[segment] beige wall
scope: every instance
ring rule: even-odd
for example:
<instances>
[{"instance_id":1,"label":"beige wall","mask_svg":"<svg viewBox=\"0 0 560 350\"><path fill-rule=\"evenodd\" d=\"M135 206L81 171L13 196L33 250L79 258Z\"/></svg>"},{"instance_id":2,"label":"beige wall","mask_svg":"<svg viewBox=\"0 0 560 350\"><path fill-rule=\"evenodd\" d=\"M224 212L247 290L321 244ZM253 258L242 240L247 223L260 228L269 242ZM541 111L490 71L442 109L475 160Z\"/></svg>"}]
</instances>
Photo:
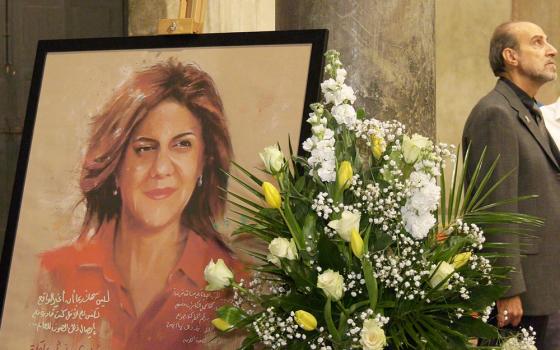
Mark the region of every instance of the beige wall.
<instances>
[{"instance_id":1,"label":"beige wall","mask_svg":"<svg viewBox=\"0 0 560 350\"><path fill-rule=\"evenodd\" d=\"M490 36L497 25L510 19L511 13L511 0L471 0L467 1L457 0L436 0L436 23L435 27L436 57L436 134L439 141L454 144L460 143L463 125L472 108L480 98L486 94L495 84L495 79L489 66L487 55Z\"/></svg>"}]
</instances>

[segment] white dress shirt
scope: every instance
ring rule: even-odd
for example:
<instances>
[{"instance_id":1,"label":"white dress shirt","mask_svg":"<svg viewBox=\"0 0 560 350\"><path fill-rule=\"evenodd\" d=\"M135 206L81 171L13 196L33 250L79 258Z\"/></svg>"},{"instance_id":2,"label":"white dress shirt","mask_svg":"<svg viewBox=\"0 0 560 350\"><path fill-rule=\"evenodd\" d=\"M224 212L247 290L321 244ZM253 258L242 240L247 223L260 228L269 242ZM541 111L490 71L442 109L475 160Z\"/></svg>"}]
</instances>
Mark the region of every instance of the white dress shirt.
<instances>
[{"instance_id":1,"label":"white dress shirt","mask_svg":"<svg viewBox=\"0 0 560 350\"><path fill-rule=\"evenodd\" d=\"M541 113L542 113L544 122L547 129L553 139L560 150L560 97L556 102L552 104L540 107Z\"/></svg>"}]
</instances>

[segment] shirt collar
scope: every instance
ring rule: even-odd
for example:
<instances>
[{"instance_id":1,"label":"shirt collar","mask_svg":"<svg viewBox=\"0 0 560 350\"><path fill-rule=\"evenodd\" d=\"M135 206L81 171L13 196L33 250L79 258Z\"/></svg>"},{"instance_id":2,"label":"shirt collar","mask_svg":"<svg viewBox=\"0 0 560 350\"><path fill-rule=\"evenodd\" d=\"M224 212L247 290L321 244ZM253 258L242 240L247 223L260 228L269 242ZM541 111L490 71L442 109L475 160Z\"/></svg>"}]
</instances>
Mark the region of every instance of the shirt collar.
<instances>
[{"instance_id":1,"label":"shirt collar","mask_svg":"<svg viewBox=\"0 0 560 350\"><path fill-rule=\"evenodd\" d=\"M506 83L514 92L519 98L525 107L533 114L533 109L536 103L537 106L539 104L538 103L535 99L530 96L523 90L510 80L506 78L502 77L500 79Z\"/></svg>"},{"instance_id":2,"label":"shirt collar","mask_svg":"<svg viewBox=\"0 0 560 350\"><path fill-rule=\"evenodd\" d=\"M199 288L203 288L206 284L204 277L204 269L211 259L215 260L219 258L226 260L226 265L230 259L228 251L210 239L205 239L191 230L188 234L183 251L176 265L171 271L168 277L168 284L174 284L180 279L185 279L189 285ZM116 267L114 256L114 246L116 227L116 220L111 220L102 224L97 230L92 229L87 233L81 236L76 243L77 246L80 251L80 268L98 268L102 270L105 280L118 283L124 288L124 283L122 278Z\"/></svg>"}]
</instances>

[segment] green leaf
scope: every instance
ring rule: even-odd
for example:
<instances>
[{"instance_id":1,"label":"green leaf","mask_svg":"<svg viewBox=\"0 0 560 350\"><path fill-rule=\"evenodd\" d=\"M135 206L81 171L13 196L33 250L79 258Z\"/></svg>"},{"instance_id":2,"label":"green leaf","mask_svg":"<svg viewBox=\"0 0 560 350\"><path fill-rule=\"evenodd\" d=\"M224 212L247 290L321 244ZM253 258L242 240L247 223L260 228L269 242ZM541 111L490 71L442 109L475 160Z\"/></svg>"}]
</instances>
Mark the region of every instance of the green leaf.
<instances>
[{"instance_id":1,"label":"green leaf","mask_svg":"<svg viewBox=\"0 0 560 350\"><path fill-rule=\"evenodd\" d=\"M293 280L295 284L297 289L308 292L314 289L316 284L317 279L315 270L313 270L307 267L298 260L281 259L282 266L287 275ZM311 288L308 291L307 288Z\"/></svg>"},{"instance_id":2,"label":"green leaf","mask_svg":"<svg viewBox=\"0 0 560 350\"><path fill-rule=\"evenodd\" d=\"M345 265L345 263L339 251L337 246L328 238L324 234L320 236L318 244L318 255L319 265L326 269L331 269L335 271L341 271Z\"/></svg>"},{"instance_id":3,"label":"green leaf","mask_svg":"<svg viewBox=\"0 0 560 350\"><path fill-rule=\"evenodd\" d=\"M328 331L333 337L335 341L340 341L340 336L332 318L332 310L331 299L327 298L325 303L324 310L324 316Z\"/></svg>"},{"instance_id":4,"label":"green leaf","mask_svg":"<svg viewBox=\"0 0 560 350\"><path fill-rule=\"evenodd\" d=\"M441 217L441 224L444 228L447 224L446 217L446 198L447 200L446 193L445 171L441 165L440 168L440 186L441 190L440 203L440 208L438 208L439 213Z\"/></svg>"},{"instance_id":5,"label":"green leaf","mask_svg":"<svg viewBox=\"0 0 560 350\"><path fill-rule=\"evenodd\" d=\"M258 186L262 186L262 180L259 179L250 172L240 165L234 161L230 162L238 169L247 176Z\"/></svg>"},{"instance_id":6,"label":"green leaf","mask_svg":"<svg viewBox=\"0 0 560 350\"><path fill-rule=\"evenodd\" d=\"M306 183L306 178L304 177L299 177L295 182L294 186L296 190L296 191L300 192L303 191L304 188Z\"/></svg>"},{"instance_id":7,"label":"green leaf","mask_svg":"<svg viewBox=\"0 0 560 350\"><path fill-rule=\"evenodd\" d=\"M280 296L276 296L271 298L266 302L266 306L273 306L281 309L287 312L298 310L304 310L313 314L316 316L323 312L323 306L321 302L321 298L316 295L311 296L306 294L302 294L294 291L289 294Z\"/></svg>"},{"instance_id":8,"label":"green leaf","mask_svg":"<svg viewBox=\"0 0 560 350\"><path fill-rule=\"evenodd\" d=\"M376 238L373 240L373 251L378 251L383 250L390 246L393 242L392 238L388 234L383 232L380 232L373 236Z\"/></svg>"},{"instance_id":9,"label":"green leaf","mask_svg":"<svg viewBox=\"0 0 560 350\"><path fill-rule=\"evenodd\" d=\"M302 250L303 243L303 239L301 236L301 228L298 223L296 218L292 211L290 197L286 196L283 202L282 208L283 209L279 210L298 248Z\"/></svg>"},{"instance_id":10,"label":"green leaf","mask_svg":"<svg viewBox=\"0 0 560 350\"><path fill-rule=\"evenodd\" d=\"M459 165L460 147L457 147L456 158L457 160L454 167L452 175L452 181L450 187L447 210L447 217L449 222L452 222L452 214L454 211L454 200L457 195L456 192L463 190L457 186L457 174L459 170ZM468 149L464 158L464 163L466 163L468 159L469 153ZM463 171L467 171L464 168Z\"/></svg>"},{"instance_id":11,"label":"green leaf","mask_svg":"<svg viewBox=\"0 0 560 350\"><path fill-rule=\"evenodd\" d=\"M378 294L378 288L376 279L373 273L373 268L369 259L363 259L362 263L362 267L366 284L370 306L371 310L376 310Z\"/></svg>"},{"instance_id":12,"label":"green leaf","mask_svg":"<svg viewBox=\"0 0 560 350\"><path fill-rule=\"evenodd\" d=\"M502 285L495 284L491 285L481 285L472 287L470 291L470 305L473 309L478 310L482 310L500 298L506 291L508 287Z\"/></svg>"},{"instance_id":13,"label":"green leaf","mask_svg":"<svg viewBox=\"0 0 560 350\"><path fill-rule=\"evenodd\" d=\"M453 328L460 332L469 337L475 337L487 339L497 339L499 335L498 331L495 327L484 322L479 318L474 318L469 316L465 316L453 322Z\"/></svg>"},{"instance_id":14,"label":"green leaf","mask_svg":"<svg viewBox=\"0 0 560 350\"><path fill-rule=\"evenodd\" d=\"M229 305L225 305L217 309L217 313L219 317L231 324L234 324L247 317L248 316L246 312L245 312L241 309L237 307Z\"/></svg>"},{"instance_id":15,"label":"green leaf","mask_svg":"<svg viewBox=\"0 0 560 350\"><path fill-rule=\"evenodd\" d=\"M316 222L317 218L314 213L310 212L305 218L304 225L302 229L302 234L304 242L303 249L311 255L317 255L317 233Z\"/></svg>"},{"instance_id":16,"label":"green leaf","mask_svg":"<svg viewBox=\"0 0 560 350\"><path fill-rule=\"evenodd\" d=\"M364 109L365 108L359 108L356 110L356 114L358 119L362 119L366 117L366 113Z\"/></svg>"},{"instance_id":17,"label":"green leaf","mask_svg":"<svg viewBox=\"0 0 560 350\"><path fill-rule=\"evenodd\" d=\"M254 346L253 345L257 344L260 340L260 338L255 334L250 334L252 335L246 337L238 350L253 350L254 348Z\"/></svg>"}]
</instances>

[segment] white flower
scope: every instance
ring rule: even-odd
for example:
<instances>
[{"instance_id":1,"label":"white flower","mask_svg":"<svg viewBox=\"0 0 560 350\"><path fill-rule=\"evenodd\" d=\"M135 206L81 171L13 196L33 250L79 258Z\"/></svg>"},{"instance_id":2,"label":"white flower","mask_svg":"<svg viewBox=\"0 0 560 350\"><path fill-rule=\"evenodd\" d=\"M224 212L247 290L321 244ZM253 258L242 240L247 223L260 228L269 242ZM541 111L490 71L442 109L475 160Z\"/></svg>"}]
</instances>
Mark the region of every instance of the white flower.
<instances>
[{"instance_id":1,"label":"white flower","mask_svg":"<svg viewBox=\"0 0 560 350\"><path fill-rule=\"evenodd\" d=\"M433 288L437 286L450 275L455 272L454 266L444 261L442 261L435 271L431 270L432 276L429 281L429 285ZM448 281L444 282L438 289L442 289L446 287Z\"/></svg>"},{"instance_id":2,"label":"white flower","mask_svg":"<svg viewBox=\"0 0 560 350\"><path fill-rule=\"evenodd\" d=\"M313 175L315 173L325 182L333 182L336 178L336 162L334 145L335 145L334 133L331 129L325 128L320 124L317 124L322 127L321 134L315 134L310 138L307 139L303 144L304 149L310 152L311 155L308 159L308 163L312 169L310 174ZM313 129L314 133L319 130Z\"/></svg>"},{"instance_id":3,"label":"white flower","mask_svg":"<svg viewBox=\"0 0 560 350\"><path fill-rule=\"evenodd\" d=\"M340 83L335 80L331 78L324 81L321 85L322 92L325 98L325 103L331 103L335 105L339 105L346 100L350 102L350 103L354 103L356 98L353 90L350 86Z\"/></svg>"},{"instance_id":4,"label":"white flower","mask_svg":"<svg viewBox=\"0 0 560 350\"><path fill-rule=\"evenodd\" d=\"M406 135L404 135L402 149L405 162L409 164L412 164L416 162L422 150L423 149L431 146L432 142L427 138L417 134L414 134L411 139Z\"/></svg>"},{"instance_id":5,"label":"white flower","mask_svg":"<svg viewBox=\"0 0 560 350\"><path fill-rule=\"evenodd\" d=\"M325 130L326 130L325 126L321 124L317 124L312 126L312 130L313 134L320 138L320 139L324 137Z\"/></svg>"},{"instance_id":6,"label":"white flower","mask_svg":"<svg viewBox=\"0 0 560 350\"><path fill-rule=\"evenodd\" d=\"M214 291L222 289L230 285L231 281L234 277L232 272L227 266L222 259L218 259L215 264L213 258L205 268L204 273L204 277L208 284L205 289L208 291Z\"/></svg>"},{"instance_id":7,"label":"white flower","mask_svg":"<svg viewBox=\"0 0 560 350\"><path fill-rule=\"evenodd\" d=\"M307 138L303 143L303 149L308 152L312 152L311 151L315 145L315 144L311 138Z\"/></svg>"},{"instance_id":8,"label":"white flower","mask_svg":"<svg viewBox=\"0 0 560 350\"><path fill-rule=\"evenodd\" d=\"M352 230L357 230L359 233L360 213L354 213L347 211L343 211L342 216L341 214L341 219L337 220L333 220L328 223L329 227L337 231L337 232L344 241L350 242Z\"/></svg>"},{"instance_id":9,"label":"white flower","mask_svg":"<svg viewBox=\"0 0 560 350\"><path fill-rule=\"evenodd\" d=\"M517 339L518 338L512 337L502 344L501 349L504 350L521 350L521 345Z\"/></svg>"},{"instance_id":10,"label":"white flower","mask_svg":"<svg viewBox=\"0 0 560 350\"><path fill-rule=\"evenodd\" d=\"M308 123L313 124L319 124L321 121L320 117L314 112L310 113L309 114L309 118L307 120Z\"/></svg>"},{"instance_id":11,"label":"white flower","mask_svg":"<svg viewBox=\"0 0 560 350\"><path fill-rule=\"evenodd\" d=\"M283 153L279 149L277 145L267 146L269 147L264 148L263 152L259 153L259 155L263 162L265 166L266 170L272 173L276 173L281 170L285 162Z\"/></svg>"},{"instance_id":12,"label":"white flower","mask_svg":"<svg viewBox=\"0 0 560 350\"><path fill-rule=\"evenodd\" d=\"M341 299L343 295L344 289L344 282L343 278L339 273L329 269L328 270L319 275L318 278L317 287L323 290L326 296L331 298L336 301Z\"/></svg>"},{"instance_id":13,"label":"white flower","mask_svg":"<svg viewBox=\"0 0 560 350\"><path fill-rule=\"evenodd\" d=\"M298 258L297 248L293 239L288 240L288 239L279 237L281 238L274 238L270 243L268 247L269 250L272 255L278 258L284 258L290 260L294 260Z\"/></svg>"},{"instance_id":14,"label":"white flower","mask_svg":"<svg viewBox=\"0 0 560 350\"><path fill-rule=\"evenodd\" d=\"M323 94L324 94L327 101L325 102L330 103L331 98L327 98L326 94L329 94L329 97L333 96L332 92L338 90L339 86L339 84L333 79L331 78L326 80L321 83L321 89Z\"/></svg>"},{"instance_id":15,"label":"white flower","mask_svg":"<svg viewBox=\"0 0 560 350\"><path fill-rule=\"evenodd\" d=\"M422 210L427 211L432 211L436 209L440 199L440 193L441 189L437 184L434 178L424 173L417 172L413 172L410 176L418 177L422 177L418 184L419 184L418 188L410 199L410 204L415 208L420 211Z\"/></svg>"},{"instance_id":16,"label":"white flower","mask_svg":"<svg viewBox=\"0 0 560 350\"><path fill-rule=\"evenodd\" d=\"M436 222L434 215L428 212L419 215L414 211L410 211L406 204L401 210L401 212L405 226L405 230L411 234L411 236L418 240L424 239L427 235Z\"/></svg>"},{"instance_id":17,"label":"white flower","mask_svg":"<svg viewBox=\"0 0 560 350\"><path fill-rule=\"evenodd\" d=\"M279 258L274 255L270 253L268 254L267 255L267 261L271 262L273 264L278 267L281 267L281 262Z\"/></svg>"},{"instance_id":18,"label":"white flower","mask_svg":"<svg viewBox=\"0 0 560 350\"><path fill-rule=\"evenodd\" d=\"M527 339L526 329L522 329L522 334L523 338L521 341L515 337L510 338L505 342L501 346L501 350L537 350L537 348L534 344L534 340L533 336Z\"/></svg>"},{"instance_id":19,"label":"white flower","mask_svg":"<svg viewBox=\"0 0 560 350\"><path fill-rule=\"evenodd\" d=\"M347 71L343 68L338 68L336 71L336 82L340 84L343 84L347 75Z\"/></svg>"},{"instance_id":20,"label":"white flower","mask_svg":"<svg viewBox=\"0 0 560 350\"><path fill-rule=\"evenodd\" d=\"M387 344L386 338L384 330L380 327L379 323L374 319L368 319L363 322L363 327L360 334L361 335L360 342L364 350L380 350L384 348Z\"/></svg>"},{"instance_id":21,"label":"white flower","mask_svg":"<svg viewBox=\"0 0 560 350\"><path fill-rule=\"evenodd\" d=\"M353 127L357 120L357 115L355 109L349 104L341 104L332 108L331 112L338 124L346 125L348 127Z\"/></svg>"},{"instance_id":22,"label":"white flower","mask_svg":"<svg viewBox=\"0 0 560 350\"><path fill-rule=\"evenodd\" d=\"M334 167L335 162L333 161L331 162L323 162L323 165L317 170L317 174L321 179L324 182L334 182L336 179L335 165Z\"/></svg>"},{"instance_id":23,"label":"white flower","mask_svg":"<svg viewBox=\"0 0 560 350\"><path fill-rule=\"evenodd\" d=\"M355 102L356 98L353 88L347 85L343 84L339 93L340 104L341 103L346 100L347 100L352 104Z\"/></svg>"},{"instance_id":24,"label":"white flower","mask_svg":"<svg viewBox=\"0 0 560 350\"><path fill-rule=\"evenodd\" d=\"M410 174L410 194L405 204L401 209L402 218L406 231L410 233L414 238L419 240L425 238L431 228L435 225L436 221L435 217L431 212L437 209L440 197L440 188L437 184L434 177L421 171L415 171Z\"/></svg>"}]
</instances>

